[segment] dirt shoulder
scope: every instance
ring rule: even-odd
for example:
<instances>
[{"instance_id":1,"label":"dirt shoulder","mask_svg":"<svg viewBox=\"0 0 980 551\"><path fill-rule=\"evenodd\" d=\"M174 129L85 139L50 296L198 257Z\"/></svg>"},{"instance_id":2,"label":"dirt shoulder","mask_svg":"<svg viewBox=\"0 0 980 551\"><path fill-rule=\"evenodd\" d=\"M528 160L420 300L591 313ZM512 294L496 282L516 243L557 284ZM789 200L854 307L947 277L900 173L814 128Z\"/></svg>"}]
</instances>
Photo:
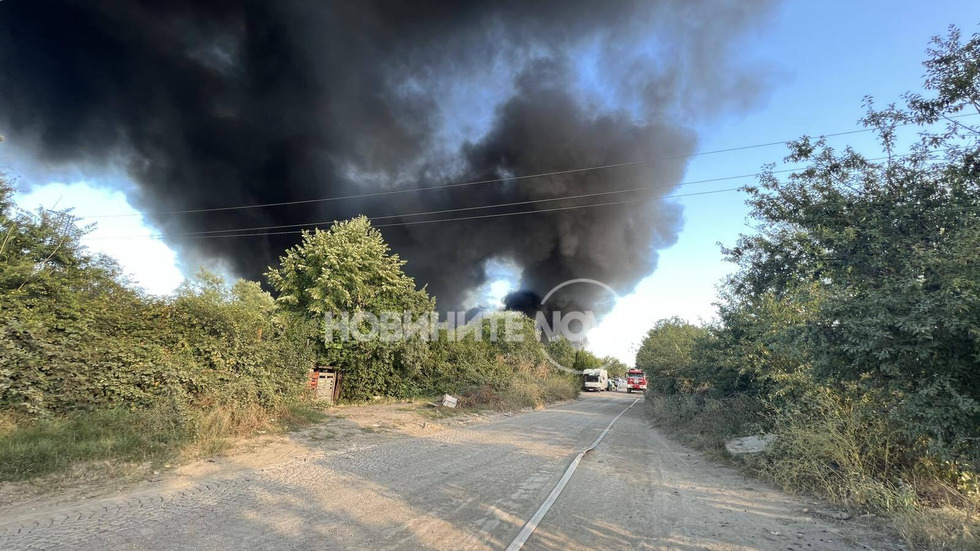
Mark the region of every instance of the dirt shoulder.
<instances>
[{"instance_id":1,"label":"dirt shoulder","mask_svg":"<svg viewBox=\"0 0 980 551\"><path fill-rule=\"evenodd\" d=\"M517 413L485 410L437 408L422 400L397 402L334 406L324 410L326 417L323 421L293 432L281 434L260 433L251 437L235 439L222 455L187 461L179 464L156 466L148 464L101 462L77 466L69 472L22 482L0 482L0 515L5 516L50 508L61 504L101 498L124 492L152 492L190 487L205 479L218 479L234 477L245 471L259 469L297 458L319 456L330 453L344 453L394 439L430 435L452 428L475 424Z\"/></svg>"},{"instance_id":2,"label":"dirt shoulder","mask_svg":"<svg viewBox=\"0 0 980 551\"><path fill-rule=\"evenodd\" d=\"M642 402L622 416L599 446L584 458L558 500L525 546L528 550L569 551L595 549L670 549L723 551L756 549L777 551L902 550L904 545L882 529L879 519L856 516L842 521L820 513L834 509L816 500L790 495L764 482L746 477L734 468L709 459L667 437L648 420Z\"/></svg>"},{"instance_id":3,"label":"dirt shoulder","mask_svg":"<svg viewBox=\"0 0 980 551\"><path fill-rule=\"evenodd\" d=\"M547 497L577 453L592 443L635 397L612 394L592 395L541 411L513 415L457 413L449 417L400 404L331 409L329 421L291 436L251 442L256 448L222 458L185 465L161 475L161 480L101 498L68 502L61 495L38 503L0 507L0 538L5 549L176 549L199 550L246 547L253 549L369 548L376 549L504 549ZM812 503L743 477L736 470L713 463L662 436L648 424L639 404L621 415L600 445L584 458L562 494L528 542L528 548L561 551L577 549L685 549L850 550L902 548L862 519L839 521L812 515Z\"/></svg>"}]
</instances>

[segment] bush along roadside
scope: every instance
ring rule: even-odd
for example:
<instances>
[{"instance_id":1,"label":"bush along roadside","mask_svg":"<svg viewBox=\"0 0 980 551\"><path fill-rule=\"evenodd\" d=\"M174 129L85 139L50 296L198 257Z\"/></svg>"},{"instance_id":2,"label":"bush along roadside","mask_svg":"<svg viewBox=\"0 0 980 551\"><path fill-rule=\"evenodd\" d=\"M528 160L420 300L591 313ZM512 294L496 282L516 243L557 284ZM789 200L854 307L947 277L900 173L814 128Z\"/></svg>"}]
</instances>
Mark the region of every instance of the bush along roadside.
<instances>
[{"instance_id":1,"label":"bush along roadside","mask_svg":"<svg viewBox=\"0 0 980 551\"><path fill-rule=\"evenodd\" d=\"M0 481L22 480L53 473L63 473L80 464L96 462L161 463L222 452L232 439L262 431L284 431L317 420L317 407L307 389L308 371L315 365L332 365L344 374L342 401L355 403L383 397L408 399L451 392L478 406L516 410L576 396L578 380L548 368L531 320L515 313L477 320L462 339L443 332L431 340L416 338L395 342L336 342L322 331L325 314L367 309L427 315L435 306L433 299L402 272L402 263L365 218L340 223L325 231L307 232L298 246L286 252L279 267L268 272L275 297L255 282L241 280L231 284L214 274L203 270L168 297L149 296L129 283L113 260L89 252L80 242L86 230L76 225L70 212L18 210L12 202L13 182L0 172ZM504 322L522 339L483 339L497 321Z\"/></svg>"},{"instance_id":2,"label":"bush along roadside","mask_svg":"<svg viewBox=\"0 0 980 551\"><path fill-rule=\"evenodd\" d=\"M831 394L824 394L820 402L792 413L778 412L763 401L745 396L716 397L681 393L670 394L650 389L645 400L648 413L655 425L673 438L718 460L729 462L744 469L750 474L774 483L788 492L815 495L856 514L872 513L886 516L900 535L916 548L968 550L980 547L980 496L978 480L972 471L959 464L937 461L911 447L884 418ZM771 433L775 438L765 452L733 456L724 445L733 438Z\"/></svg>"},{"instance_id":3,"label":"bush along roadside","mask_svg":"<svg viewBox=\"0 0 980 551\"><path fill-rule=\"evenodd\" d=\"M754 231L723 251L737 269L722 285L716 324L698 327L678 319L661 320L647 335L637 354L636 364L647 371L651 384L649 411L660 426L687 443L723 455L725 438L770 432L777 437L769 452L748 459L751 470L789 490L812 493L854 510L886 513L909 542L921 548L977 548L980 544L980 257L980 130L955 118L980 114L980 34L966 39L953 27L947 36L934 39L926 64L926 92L905 94L905 105L877 109L869 97L864 122L884 147L883 161L870 160L851 149L836 151L823 141L804 137L790 144L788 161L805 167L781 179L767 166L758 184L746 187ZM898 150L897 129L908 126L919 140L906 150Z\"/></svg>"}]
</instances>

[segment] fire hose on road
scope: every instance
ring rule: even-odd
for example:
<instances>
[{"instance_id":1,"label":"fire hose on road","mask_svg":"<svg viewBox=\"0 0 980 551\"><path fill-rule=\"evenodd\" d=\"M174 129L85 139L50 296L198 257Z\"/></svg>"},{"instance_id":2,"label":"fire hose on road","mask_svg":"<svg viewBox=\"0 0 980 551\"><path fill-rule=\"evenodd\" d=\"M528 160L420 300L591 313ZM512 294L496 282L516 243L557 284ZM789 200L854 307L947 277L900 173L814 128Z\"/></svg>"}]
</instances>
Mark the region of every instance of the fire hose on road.
<instances>
[{"instance_id":1,"label":"fire hose on road","mask_svg":"<svg viewBox=\"0 0 980 551\"><path fill-rule=\"evenodd\" d=\"M507 548L507 551L519 551L523 546L555 502L574 473L578 465L585 455L596 448L618 419L636 404L639 400L637 399L615 417L592 444L576 456L552 491L528 522L524 526L518 535Z\"/></svg>"}]
</instances>

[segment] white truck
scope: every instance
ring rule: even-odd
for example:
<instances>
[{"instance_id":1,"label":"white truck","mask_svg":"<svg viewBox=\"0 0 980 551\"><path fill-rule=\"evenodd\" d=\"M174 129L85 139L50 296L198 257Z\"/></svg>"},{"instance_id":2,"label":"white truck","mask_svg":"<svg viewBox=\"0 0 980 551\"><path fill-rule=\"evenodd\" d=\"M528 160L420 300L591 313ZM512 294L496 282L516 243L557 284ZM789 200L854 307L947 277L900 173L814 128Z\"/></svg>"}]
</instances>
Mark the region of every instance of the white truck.
<instances>
[{"instance_id":1,"label":"white truck","mask_svg":"<svg viewBox=\"0 0 980 551\"><path fill-rule=\"evenodd\" d=\"M586 391L603 391L607 390L608 384L608 372L604 369L587 369L583 371L583 389Z\"/></svg>"}]
</instances>

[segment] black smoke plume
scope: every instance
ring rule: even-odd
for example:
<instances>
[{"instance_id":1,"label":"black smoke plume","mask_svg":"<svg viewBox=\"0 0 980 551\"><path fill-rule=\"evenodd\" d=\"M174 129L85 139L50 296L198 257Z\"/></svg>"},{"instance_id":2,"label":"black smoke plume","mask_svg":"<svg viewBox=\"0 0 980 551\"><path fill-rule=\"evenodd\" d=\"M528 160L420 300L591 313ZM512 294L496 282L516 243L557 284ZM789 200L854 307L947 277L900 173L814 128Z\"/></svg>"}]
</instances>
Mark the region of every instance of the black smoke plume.
<instances>
[{"instance_id":1,"label":"black smoke plume","mask_svg":"<svg viewBox=\"0 0 980 551\"><path fill-rule=\"evenodd\" d=\"M675 0L447 2L171 0L7 0L0 3L0 130L7 148L39 165L97 171L120 166L135 184L127 195L163 232L188 265L221 259L242 277L258 278L296 238L295 234L199 239L187 233L346 219L360 213L377 216L537 200L651 186L655 191L463 211L449 216L478 216L535 210L541 213L381 228L395 250L410 262L406 269L435 294L443 310L473 306L473 292L486 282L486 263L494 258L520 267L522 293L514 297L544 296L555 284L571 278L594 278L624 293L657 267L657 251L674 243L683 220L679 206L663 198L683 177L687 155L695 151L694 125L755 104L765 88L763 74L736 61L743 34L761 25L770 10L769 2ZM658 158L651 163L547 177L339 201L177 215L171 211L302 200L532 174ZM603 307L600 289L570 285L557 300L566 306ZM571 210L548 209L629 199L632 203ZM431 217L386 218L381 224L425 220Z\"/></svg>"}]
</instances>

